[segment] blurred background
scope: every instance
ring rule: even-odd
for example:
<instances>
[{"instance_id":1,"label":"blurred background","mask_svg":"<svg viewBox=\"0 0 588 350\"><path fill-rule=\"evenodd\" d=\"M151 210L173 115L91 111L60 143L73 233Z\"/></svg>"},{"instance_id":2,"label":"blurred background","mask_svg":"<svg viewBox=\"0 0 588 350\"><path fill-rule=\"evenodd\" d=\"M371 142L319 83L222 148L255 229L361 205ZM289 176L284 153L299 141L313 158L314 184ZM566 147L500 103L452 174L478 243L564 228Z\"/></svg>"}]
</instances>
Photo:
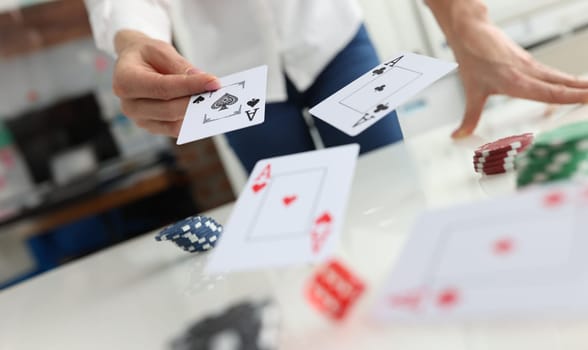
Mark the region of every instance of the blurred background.
<instances>
[{"instance_id":1,"label":"blurred background","mask_svg":"<svg viewBox=\"0 0 588 350\"><path fill-rule=\"evenodd\" d=\"M189 215L219 206L233 200L244 184L245 175L222 136L178 147L172 139L150 135L134 126L120 111L118 101L111 91L113 59L95 49L83 0L0 0L0 289L117 243L157 228ZM584 0L486 0L492 18L516 41L545 63L574 74L584 74L583 65L588 59L588 50L576 50L588 46L588 2ZM400 51L411 51L451 60L452 54L432 16L421 0L361 0L368 29L382 58L388 58ZM454 73L398 109L404 136L409 138L437 126L460 121L464 103L458 76ZM497 108L510 102L505 98L493 98L487 108Z\"/></svg>"}]
</instances>

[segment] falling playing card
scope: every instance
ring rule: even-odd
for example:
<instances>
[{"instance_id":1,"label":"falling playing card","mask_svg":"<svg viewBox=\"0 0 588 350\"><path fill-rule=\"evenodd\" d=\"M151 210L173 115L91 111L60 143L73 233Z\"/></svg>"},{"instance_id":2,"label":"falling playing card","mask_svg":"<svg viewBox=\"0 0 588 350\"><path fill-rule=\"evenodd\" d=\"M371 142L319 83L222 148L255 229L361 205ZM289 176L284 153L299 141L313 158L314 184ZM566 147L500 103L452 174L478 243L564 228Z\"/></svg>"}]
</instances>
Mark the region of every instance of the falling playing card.
<instances>
[{"instance_id":1,"label":"falling playing card","mask_svg":"<svg viewBox=\"0 0 588 350\"><path fill-rule=\"evenodd\" d=\"M377 308L378 315L389 320L406 321L501 319L547 316L564 316L578 312L588 313L588 300L584 297L588 291L588 269L586 221L588 202L576 185L536 189L506 198L424 214L417 223L403 253L397 263Z\"/></svg>"},{"instance_id":2,"label":"falling playing card","mask_svg":"<svg viewBox=\"0 0 588 350\"><path fill-rule=\"evenodd\" d=\"M334 248L341 230L346 206L359 149L358 145L354 144L321 150L262 160L257 163L245 188L239 197L232 214L225 228L225 232L216 249L207 268L207 272L221 272L279 266L319 261L328 257Z\"/></svg>"},{"instance_id":3,"label":"falling playing card","mask_svg":"<svg viewBox=\"0 0 588 350\"><path fill-rule=\"evenodd\" d=\"M215 91L192 96L188 105L186 113L177 141L178 145L263 123L265 119L265 111L267 76L267 65L251 69L219 79L223 88Z\"/></svg>"},{"instance_id":4,"label":"falling playing card","mask_svg":"<svg viewBox=\"0 0 588 350\"><path fill-rule=\"evenodd\" d=\"M334 94L311 109L310 113L318 118L323 120L351 136L356 136L390 113L397 107L419 92L456 68L457 64L443 61L433 58L411 53L402 53L395 58L376 67Z\"/></svg>"}]
</instances>

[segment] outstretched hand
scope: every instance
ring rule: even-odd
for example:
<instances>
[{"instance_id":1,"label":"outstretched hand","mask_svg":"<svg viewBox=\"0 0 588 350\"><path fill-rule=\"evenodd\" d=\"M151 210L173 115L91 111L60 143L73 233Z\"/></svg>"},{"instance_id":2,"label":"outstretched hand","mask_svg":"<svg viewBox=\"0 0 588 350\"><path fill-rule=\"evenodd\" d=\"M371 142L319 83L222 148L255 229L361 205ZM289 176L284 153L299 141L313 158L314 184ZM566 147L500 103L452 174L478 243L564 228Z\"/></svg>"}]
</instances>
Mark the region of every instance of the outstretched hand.
<instances>
[{"instance_id":1,"label":"outstretched hand","mask_svg":"<svg viewBox=\"0 0 588 350\"><path fill-rule=\"evenodd\" d=\"M433 12L447 39L457 59L466 97L466 110L460 127L451 135L455 138L461 138L472 134L477 126L485 104L489 96L499 94L557 104L578 103L588 102L588 81L579 79L539 63L526 51L514 42L489 20L486 7L481 0L424 0Z\"/></svg>"},{"instance_id":2,"label":"outstretched hand","mask_svg":"<svg viewBox=\"0 0 588 350\"><path fill-rule=\"evenodd\" d=\"M466 111L460 127L451 135L457 138L467 136L473 133L479 121L485 102L490 95L499 94L557 104L576 103L588 102L588 81L579 79L544 65L535 60L530 54L515 43L499 29L487 21L470 23L469 27L463 29L463 37L460 41L455 40L452 44L457 60L460 65L459 69L466 95Z\"/></svg>"}]
</instances>

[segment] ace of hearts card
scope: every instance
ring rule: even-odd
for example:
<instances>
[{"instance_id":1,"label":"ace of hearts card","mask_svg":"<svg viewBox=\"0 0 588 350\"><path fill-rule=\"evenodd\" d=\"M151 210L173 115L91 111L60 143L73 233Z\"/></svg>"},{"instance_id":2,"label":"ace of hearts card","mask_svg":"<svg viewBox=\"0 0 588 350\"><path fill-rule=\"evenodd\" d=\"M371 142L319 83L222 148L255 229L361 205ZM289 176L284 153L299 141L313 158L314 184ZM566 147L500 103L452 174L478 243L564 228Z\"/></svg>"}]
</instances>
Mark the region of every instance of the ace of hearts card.
<instances>
[{"instance_id":1,"label":"ace of hearts card","mask_svg":"<svg viewBox=\"0 0 588 350\"><path fill-rule=\"evenodd\" d=\"M262 160L257 163L245 187L236 203L223 235L207 266L207 272L212 273L275 267L322 261L329 257L336 245L345 220L345 211L352 181L359 149L357 144L343 146Z\"/></svg>"}]
</instances>

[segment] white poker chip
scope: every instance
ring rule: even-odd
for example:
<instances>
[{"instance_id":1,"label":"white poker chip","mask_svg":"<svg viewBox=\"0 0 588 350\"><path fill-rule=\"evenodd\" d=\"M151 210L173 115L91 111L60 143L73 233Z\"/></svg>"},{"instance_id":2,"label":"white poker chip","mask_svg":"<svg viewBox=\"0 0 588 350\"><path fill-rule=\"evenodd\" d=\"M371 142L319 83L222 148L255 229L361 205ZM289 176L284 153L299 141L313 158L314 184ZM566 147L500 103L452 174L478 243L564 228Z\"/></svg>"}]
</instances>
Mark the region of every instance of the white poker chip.
<instances>
[{"instance_id":1,"label":"white poker chip","mask_svg":"<svg viewBox=\"0 0 588 350\"><path fill-rule=\"evenodd\" d=\"M572 160L572 156L570 153L566 152L564 152L557 154L554 158L554 162L559 164L563 164L567 163Z\"/></svg>"},{"instance_id":2,"label":"white poker chip","mask_svg":"<svg viewBox=\"0 0 588 350\"><path fill-rule=\"evenodd\" d=\"M588 140L581 140L577 145L577 150L582 151L588 151Z\"/></svg>"}]
</instances>

